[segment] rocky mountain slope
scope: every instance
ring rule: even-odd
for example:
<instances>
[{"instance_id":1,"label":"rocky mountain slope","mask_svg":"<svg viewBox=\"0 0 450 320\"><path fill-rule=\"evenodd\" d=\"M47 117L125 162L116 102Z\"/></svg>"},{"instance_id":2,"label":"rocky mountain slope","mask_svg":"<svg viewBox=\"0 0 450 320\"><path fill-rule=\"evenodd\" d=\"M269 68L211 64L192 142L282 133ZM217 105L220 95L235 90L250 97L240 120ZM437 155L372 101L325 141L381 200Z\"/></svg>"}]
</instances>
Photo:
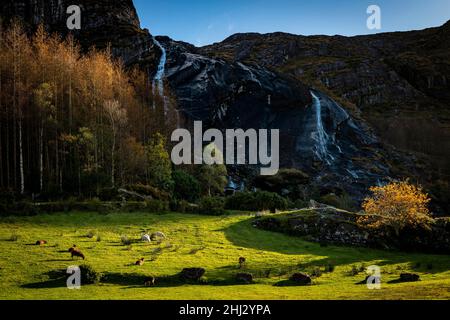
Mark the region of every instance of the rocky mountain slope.
<instances>
[{"instance_id":1,"label":"rocky mountain slope","mask_svg":"<svg viewBox=\"0 0 450 320\"><path fill-rule=\"evenodd\" d=\"M160 52L155 46L151 39L149 31L141 29L139 19L132 0L81 0L75 3L68 0L20 0L16 1L3 1L0 10L0 15L3 21L9 21L15 17L25 23L30 29L34 29L37 25L42 24L51 32L57 32L64 36L69 33L66 23L69 16L66 11L69 6L75 4L80 6L81 12L81 30L70 31L86 50L93 46L104 50L110 43L113 54L121 58L128 65L138 64L152 67L154 69L159 58Z\"/></svg>"},{"instance_id":2,"label":"rocky mountain slope","mask_svg":"<svg viewBox=\"0 0 450 320\"><path fill-rule=\"evenodd\" d=\"M202 120L210 127L220 128L265 129L280 129L280 158L282 167L299 168L311 176L314 185L324 189L345 191L355 195L361 195L367 190L367 186L378 184L391 174L389 167L384 159L385 155L377 138L363 121L358 121L337 103L321 92L310 88L294 77L263 66L246 64L237 60L232 62L221 58L214 58L201 54L203 49L195 48L189 45L173 41L166 37L157 37L167 52L166 77L178 99L178 106L181 112L191 119ZM363 163L358 159L368 159L371 163Z\"/></svg>"},{"instance_id":3,"label":"rocky mountain slope","mask_svg":"<svg viewBox=\"0 0 450 320\"><path fill-rule=\"evenodd\" d=\"M141 29L136 11L131 0L109 1L81 0L82 13L82 29L74 33L85 49L93 45L104 49L110 42L114 54L124 60L127 65L139 65L153 77L159 65L164 68L160 74L177 98L178 107L188 120L203 120L207 125L222 128L276 128L281 130L281 162L283 166L300 168L312 177L313 184L329 190L346 191L359 197L367 191L368 187L389 178L412 176L429 187L433 195L443 207L449 207L450 154L450 94L449 23L441 27L418 31L354 37L302 36L282 33L262 34L236 34L220 43L200 48L164 37L158 37L158 42L153 41L149 31ZM17 16L33 27L42 22L51 30L67 34L65 9L70 3L65 0L23 0L5 2L0 12L3 19Z\"/></svg>"},{"instance_id":4,"label":"rocky mountain slope","mask_svg":"<svg viewBox=\"0 0 450 320\"><path fill-rule=\"evenodd\" d=\"M388 33L366 36L351 37L333 36L314 36L308 37L282 33L262 34L236 34L221 42L199 49L203 54L215 58L221 58L231 62L240 61L249 65L263 66L294 77L306 84L321 90L344 106L352 115L368 123L383 143L395 146L399 149L410 153L410 157L423 162L419 166L418 179L430 184L440 184L433 189L441 189L442 197L448 199L448 183L450 176L450 85L448 80L450 76L450 21L441 27L417 31ZM398 164L391 164L404 175L409 175Z\"/></svg>"}]
</instances>

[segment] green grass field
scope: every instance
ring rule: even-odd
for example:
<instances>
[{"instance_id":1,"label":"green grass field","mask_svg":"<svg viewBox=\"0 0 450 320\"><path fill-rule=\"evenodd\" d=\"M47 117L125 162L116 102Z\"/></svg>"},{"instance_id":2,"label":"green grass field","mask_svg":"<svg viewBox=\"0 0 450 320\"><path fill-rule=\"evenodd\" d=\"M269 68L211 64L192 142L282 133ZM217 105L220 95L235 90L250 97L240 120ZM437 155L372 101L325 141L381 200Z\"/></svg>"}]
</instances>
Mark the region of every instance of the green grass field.
<instances>
[{"instance_id":1,"label":"green grass field","mask_svg":"<svg viewBox=\"0 0 450 320\"><path fill-rule=\"evenodd\" d=\"M102 215L94 213L67 213L23 218L1 218L0 223L0 299L146 299L150 300L167 299L330 299L450 299L450 256L441 255L412 254L355 248L323 246L280 234L258 230L251 226L252 216L244 214L216 217L181 214L150 214L130 213ZM83 262L76 260L72 261L67 249L76 243L87 256L86 262L108 277L98 285L87 285L78 290L69 290L59 281L52 280L50 273ZM190 285L181 283L163 284L145 288L141 282L143 276L168 277L176 275L185 267L202 267L206 269L206 280L204 284ZM314 284L307 287L277 286L295 272L323 269L329 264L336 266L334 270L314 279ZM365 273L350 275L353 266L357 269L376 264L382 268L382 290L370 290L364 285L355 284L365 278ZM136 242L130 246L121 244L121 236L126 235L131 239L139 239L143 230L164 232L170 238L161 244ZM241 255L247 258L246 271L255 275L255 285L238 285L229 280L238 272L238 259ZM413 283L386 283L397 278L404 271L419 273L422 281ZM130 265L143 256L148 261L141 267ZM40 247L32 244L41 239L49 240L48 245ZM100 239L86 237L90 233L98 235Z\"/></svg>"}]
</instances>

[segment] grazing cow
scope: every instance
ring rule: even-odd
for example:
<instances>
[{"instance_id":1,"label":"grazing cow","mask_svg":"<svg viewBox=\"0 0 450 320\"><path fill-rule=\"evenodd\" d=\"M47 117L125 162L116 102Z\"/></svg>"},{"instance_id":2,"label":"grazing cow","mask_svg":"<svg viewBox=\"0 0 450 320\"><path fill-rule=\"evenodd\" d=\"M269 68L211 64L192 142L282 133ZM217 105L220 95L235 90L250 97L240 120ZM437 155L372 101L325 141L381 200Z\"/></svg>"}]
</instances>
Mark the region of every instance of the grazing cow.
<instances>
[{"instance_id":1,"label":"grazing cow","mask_svg":"<svg viewBox=\"0 0 450 320\"><path fill-rule=\"evenodd\" d=\"M151 240L153 241L159 239L165 239L167 238L163 232L156 232L151 235Z\"/></svg>"},{"instance_id":2,"label":"grazing cow","mask_svg":"<svg viewBox=\"0 0 450 320\"><path fill-rule=\"evenodd\" d=\"M151 277L146 278L144 284L147 287L154 286L155 284L156 279L154 277L150 276Z\"/></svg>"},{"instance_id":3,"label":"grazing cow","mask_svg":"<svg viewBox=\"0 0 450 320\"><path fill-rule=\"evenodd\" d=\"M145 242L150 242L152 241L150 235L146 234L144 234L143 236L142 234L141 240Z\"/></svg>"},{"instance_id":4,"label":"grazing cow","mask_svg":"<svg viewBox=\"0 0 450 320\"><path fill-rule=\"evenodd\" d=\"M242 269L244 267L246 262L246 258L242 257L240 257L239 260L239 268Z\"/></svg>"},{"instance_id":5,"label":"grazing cow","mask_svg":"<svg viewBox=\"0 0 450 320\"><path fill-rule=\"evenodd\" d=\"M144 264L145 260L145 258L141 258L140 260L136 261L135 265L140 266L142 266Z\"/></svg>"},{"instance_id":6,"label":"grazing cow","mask_svg":"<svg viewBox=\"0 0 450 320\"><path fill-rule=\"evenodd\" d=\"M36 245L43 246L41 245L46 245L48 242L45 240L38 240L36 243Z\"/></svg>"},{"instance_id":7,"label":"grazing cow","mask_svg":"<svg viewBox=\"0 0 450 320\"><path fill-rule=\"evenodd\" d=\"M85 260L85 256L84 255L76 246L75 244L73 247L68 250L71 254L72 259L73 259L75 255L75 257L79 257L83 259L84 260Z\"/></svg>"}]
</instances>

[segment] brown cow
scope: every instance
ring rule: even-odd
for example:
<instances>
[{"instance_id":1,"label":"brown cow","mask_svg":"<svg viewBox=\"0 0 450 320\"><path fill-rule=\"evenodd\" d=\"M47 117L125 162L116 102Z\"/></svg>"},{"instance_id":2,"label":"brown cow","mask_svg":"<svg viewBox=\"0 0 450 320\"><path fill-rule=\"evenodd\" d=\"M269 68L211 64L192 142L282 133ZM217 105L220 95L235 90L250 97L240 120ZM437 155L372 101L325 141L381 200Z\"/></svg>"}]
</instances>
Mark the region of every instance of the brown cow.
<instances>
[{"instance_id":1,"label":"brown cow","mask_svg":"<svg viewBox=\"0 0 450 320\"><path fill-rule=\"evenodd\" d=\"M135 265L140 266L142 266L144 264L145 260L145 258L141 258L140 260L136 261Z\"/></svg>"},{"instance_id":2,"label":"brown cow","mask_svg":"<svg viewBox=\"0 0 450 320\"><path fill-rule=\"evenodd\" d=\"M76 246L75 244L73 247L68 250L71 254L73 260L74 256L76 257L79 257L83 259L84 260L85 260L85 256L84 255Z\"/></svg>"},{"instance_id":3,"label":"brown cow","mask_svg":"<svg viewBox=\"0 0 450 320\"><path fill-rule=\"evenodd\" d=\"M240 257L239 260L239 268L242 269L244 267L246 262L246 258L242 257Z\"/></svg>"},{"instance_id":4,"label":"brown cow","mask_svg":"<svg viewBox=\"0 0 450 320\"><path fill-rule=\"evenodd\" d=\"M41 245L46 245L48 242L45 240L38 240L36 243L36 245L43 246Z\"/></svg>"}]
</instances>

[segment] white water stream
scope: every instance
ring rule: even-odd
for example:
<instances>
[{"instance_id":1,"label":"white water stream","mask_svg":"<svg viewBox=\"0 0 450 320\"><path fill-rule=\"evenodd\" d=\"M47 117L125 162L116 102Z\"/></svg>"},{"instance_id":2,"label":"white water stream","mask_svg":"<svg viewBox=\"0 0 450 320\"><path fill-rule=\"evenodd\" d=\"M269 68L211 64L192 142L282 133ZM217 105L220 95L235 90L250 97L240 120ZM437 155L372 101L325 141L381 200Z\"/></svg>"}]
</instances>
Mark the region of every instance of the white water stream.
<instances>
[{"instance_id":1,"label":"white water stream","mask_svg":"<svg viewBox=\"0 0 450 320\"><path fill-rule=\"evenodd\" d=\"M311 94L313 98L313 106L315 113L315 118L316 130L313 134L313 138L316 142L315 151L316 156L321 160L326 162L329 166L335 159L328 150L328 146L330 139L329 135L327 133L324 128L322 118L322 107L320 99L315 93L311 91Z\"/></svg>"},{"instance_id":2,"label":"white water stream","mask_svg":"<svg viewBox=\"0 0 450 320\"><path fill-rule=\"evenodd\" d=\"M158 95L163 99L164 109L164 113L167 117L168 109L168 105L167 98L164 93L164 86L165 70L167 59L167 54L166 50L162 45L157 39L153 37L152 39L154 43L161 51L161 55L156 74L153 79L152 89L153 91L153 96L155 96L157 90ZM179 111L175 109L176 116L177 128L180 128L180 118ZM153 104L153 109L155 109L155 100Z\"/></svg>"}]
</instances>

